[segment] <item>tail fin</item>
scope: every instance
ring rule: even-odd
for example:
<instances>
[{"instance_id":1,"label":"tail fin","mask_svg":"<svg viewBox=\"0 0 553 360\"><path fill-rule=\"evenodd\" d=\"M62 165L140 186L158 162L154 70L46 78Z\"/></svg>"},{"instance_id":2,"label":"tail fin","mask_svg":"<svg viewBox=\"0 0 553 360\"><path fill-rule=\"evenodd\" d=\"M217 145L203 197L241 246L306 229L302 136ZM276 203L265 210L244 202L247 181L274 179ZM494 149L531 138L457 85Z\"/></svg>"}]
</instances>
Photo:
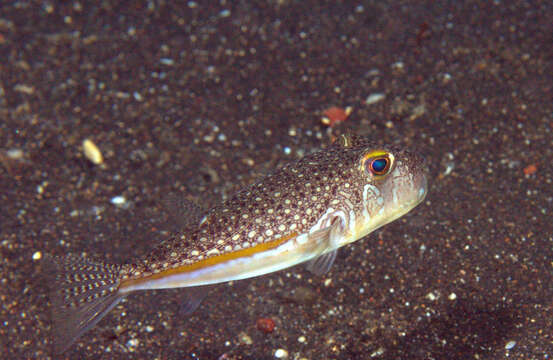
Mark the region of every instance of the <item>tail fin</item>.
<instances>
[{"instance_id":1,"label":"tail fin","mask_svg":"<svg viewBox=\"0 0 553 360\"><path fill-rule=\"evenodd\" d=\"M71 255L62 258L44 257L47 265L48 283L50 290L50 298L52 305L52 312L54 347L55 353L61 353L68 349L81 335L90 329L104 317L123 297L119 292L119 287L121 266L93 262L87 259Z\"/></svg>"}]
</instances>

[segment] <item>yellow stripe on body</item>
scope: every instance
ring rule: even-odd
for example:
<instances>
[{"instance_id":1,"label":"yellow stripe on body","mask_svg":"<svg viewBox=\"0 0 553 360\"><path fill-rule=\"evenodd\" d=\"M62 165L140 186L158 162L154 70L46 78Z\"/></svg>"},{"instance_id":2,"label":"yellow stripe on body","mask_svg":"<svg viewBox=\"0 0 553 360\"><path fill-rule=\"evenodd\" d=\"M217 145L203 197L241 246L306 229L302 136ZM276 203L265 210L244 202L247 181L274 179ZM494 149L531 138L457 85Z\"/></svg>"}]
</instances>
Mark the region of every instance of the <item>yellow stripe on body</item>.
<instances>
[{"instance_id":1,"label":"yellow stripe on body","mask_svg":"<svg viewBox=\"0 0 553 360\"><path fill-rule=\"evenodd\" d=\"M293 238L299 235L295 232L290 234L268 242L262 243L252 247L211 257L197 262L176 267L161 271L161 272L138 278L126 280L120 283L120 287L121 289L139 284L144 282L163 278L168 276L190 272L232 260L252 256L259 253L273 249Z\"/></svg>"}]
</instances>

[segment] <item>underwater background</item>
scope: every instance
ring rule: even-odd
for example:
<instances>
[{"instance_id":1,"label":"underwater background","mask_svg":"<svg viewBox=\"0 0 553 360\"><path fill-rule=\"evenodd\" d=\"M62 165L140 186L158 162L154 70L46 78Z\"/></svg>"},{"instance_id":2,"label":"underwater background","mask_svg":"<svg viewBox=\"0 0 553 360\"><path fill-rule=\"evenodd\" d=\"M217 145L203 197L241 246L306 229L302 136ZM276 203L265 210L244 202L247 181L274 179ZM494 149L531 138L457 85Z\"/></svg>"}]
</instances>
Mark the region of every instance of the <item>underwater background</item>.
<instances>
[{"instance_id":1,"label":"underwater background","mask_svg":"<svg viewBox=\"0 0 553 360\"><path fill-rule=\"evenodd\" d=\"M151 1L136 2L112 1L5 1L0 6L0 358L9 359L436 359L549 359L553 357L553 70L553 3L549 1L230 1ZM48 290L43 275L45 254L77 253L119 264L142 257L178 227L184 215L179 210L180 199L192 200L207 209L281 165L329 145L338 135L348 132L360 134L376 142L413 148L425 155L430 171L430 189L426 201L408 215L340 251L331 271L319 278L300 266L262 277L217 286L193 315L183 316L178 289L132 294L64 354L52 356Z\"/></svg>"}]
</instances>

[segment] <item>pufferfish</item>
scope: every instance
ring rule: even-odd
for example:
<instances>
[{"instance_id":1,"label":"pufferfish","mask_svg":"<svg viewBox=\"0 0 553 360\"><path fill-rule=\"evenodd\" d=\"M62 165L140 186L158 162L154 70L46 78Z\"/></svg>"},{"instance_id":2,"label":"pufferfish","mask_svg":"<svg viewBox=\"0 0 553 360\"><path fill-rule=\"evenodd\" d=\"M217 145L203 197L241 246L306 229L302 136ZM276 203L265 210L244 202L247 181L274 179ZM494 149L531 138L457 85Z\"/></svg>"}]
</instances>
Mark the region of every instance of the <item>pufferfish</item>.
<instances>
[{"instance_id":1,"label":"pufferfish","mask_svg":"<svg viewBox=\"0 0 553 360\"><path fill-rule=\"evenodd\" d=\"M394 146L376 146L365 139L354 135L343 135L327 148L304 157L299 161L287 165L237 193L227 200L207 211L161 244L146 257L127 264L108 264L70 255L60 258L46 257L51 294L54 341L56 352L63 352L80 336L95 325L124 297L138 290L173 288L184 288L186 311L192 312L200 303L210 285L269 274L302 263L315 274L322 274L329 270L335 259L338 248L362 238L373 231L405 214L422 202L427 193L427 170L423 158L413 152Z\"/></svg>"}]
</instances>

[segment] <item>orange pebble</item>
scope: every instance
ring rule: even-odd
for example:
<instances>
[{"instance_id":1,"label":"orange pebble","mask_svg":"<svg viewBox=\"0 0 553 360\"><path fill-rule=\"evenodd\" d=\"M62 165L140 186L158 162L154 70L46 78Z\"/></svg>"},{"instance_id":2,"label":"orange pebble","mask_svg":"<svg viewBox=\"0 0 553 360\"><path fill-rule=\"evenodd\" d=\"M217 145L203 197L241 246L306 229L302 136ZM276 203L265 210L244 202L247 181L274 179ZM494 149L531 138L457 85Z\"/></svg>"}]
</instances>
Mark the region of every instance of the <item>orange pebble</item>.
<instances>
[{"instance_id":1,"label":"orange pebble","mask_svg":"<svg viewBox=\"0 0 553 360\"><path fill-rule=\"evenodd\" d=\"M538 169L536 164L532 164L527 166L523 169L524 174L527 175L531 175L537 172Z\"/></svg>"},{"instance_id":2,"label":"orange pebble","mask_svg":"<svg viewBox=\"0 0 553 360\"><path fill-rule=\"evenodd\" d=\"M331 127L346 120L352 111L352 107L346 107L345 109L338 107L333 106L323 111L322 116L323 114L322 122L323 124Z\"/></svg>"},{"instance_id":3,"label":"orange pebble","mask_svg":"<svg viewBox=\"0 0 553 360\"><path fill-rule=\"evenodd\" d=\"M256 323L257 329L265 333L272 333L275 327L275 322L270 318L258 318Z\"/></svg>"}]
</instances>

